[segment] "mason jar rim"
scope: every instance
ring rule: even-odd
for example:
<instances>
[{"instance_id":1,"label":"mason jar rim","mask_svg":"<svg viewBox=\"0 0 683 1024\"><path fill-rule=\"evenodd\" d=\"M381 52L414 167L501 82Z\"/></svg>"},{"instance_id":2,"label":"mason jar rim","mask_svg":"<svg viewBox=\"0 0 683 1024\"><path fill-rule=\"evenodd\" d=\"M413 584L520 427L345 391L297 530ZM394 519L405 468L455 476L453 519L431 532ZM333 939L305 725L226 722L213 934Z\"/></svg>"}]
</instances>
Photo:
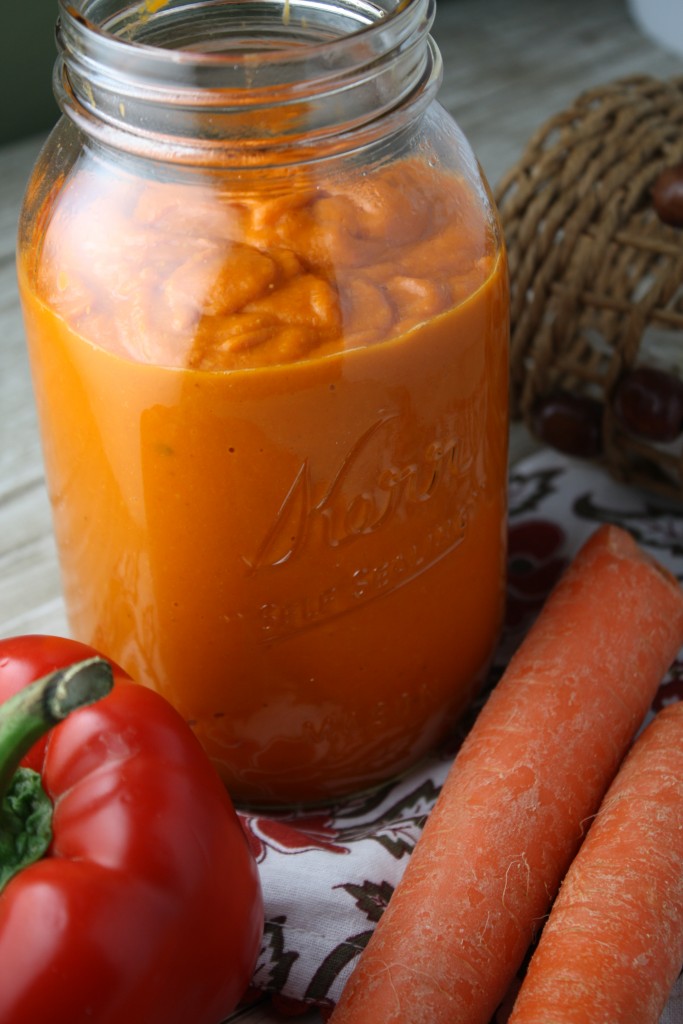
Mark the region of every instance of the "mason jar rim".
<instances>
[{"instance_id":1,"label":"mason jar rim","mask_svg":"<svg viewBox=\"0 0 683 1024\"><path fill-rule=\"evenodd\" d=\"M59 17L58 28L89 38L95 45L110 48L112 53L137 52L142 58L168 60L171 56L174 63L221 67L230 64L280 63L288 58L296 61L305 54L307 60L319 53L328 53L354 44L366 36L391 26L400 31L411 31L411 22L424 17L425 9L430 8L427 18L429 28L434 18L433 2L428 0L342 0L345 11L367 15L367 20L358 19L358 27L347 33L315 42L308 40L303 44L290 39L270 48L247 50L235 48L226 51L214 52L204 49L160 46L135 37L129 28L126 35L110 30L116 23L111 14L100 22L92 20L98 6L106 4L108 0L58 0ZM119 0L121 10L140 11L140 20L130 24L139 29L152 24L154 19L189 9L200 11L204 7L222 8L258 6L280 9L283 13L283 25L287 25L287 13L299 8L309 8L315 11L342 6L338 0L245 0L196 0L171 6L173 0L165 0L158 4L151 0L140 0L132 5L125 0Z\"/></svg>"},{"instance_id":2,"label":"mason jar rim","mask_svg":"<svg viewBox=\"0 0 683 1024\"><path fill-rule=\"evenodd\" d=\"M245 153L289 151L293 160L316 158L315 145L324 153L354 147L417 114L435 95L441 76L440 55L429 33L435 15L435 0L134 0L59 0L61 13L57 25L58 58L54 78L55 93L63 112L91 137L132 152L153 156L165 147L177 162L238 162ZM350 31L360 11L377 18ZM281 111L281 136L275 139L273 110Z\"/></svg>"}]
</instances>

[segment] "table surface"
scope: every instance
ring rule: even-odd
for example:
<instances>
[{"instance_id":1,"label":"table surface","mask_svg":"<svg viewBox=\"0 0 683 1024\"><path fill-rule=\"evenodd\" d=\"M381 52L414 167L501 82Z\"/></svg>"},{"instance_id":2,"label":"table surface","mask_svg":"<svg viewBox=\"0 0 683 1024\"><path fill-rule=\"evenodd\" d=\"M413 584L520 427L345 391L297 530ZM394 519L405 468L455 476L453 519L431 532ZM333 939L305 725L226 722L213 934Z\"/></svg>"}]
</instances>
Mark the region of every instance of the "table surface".
<instances>
[{"instance_id":1,"label":"table surface","mask_svg":"<svg viewBox=\"0 0 683 1024\"><path fill-rule=\"evenodd\" d=\"M633 74L664 76L683 74L683 57L665 51L642 35L630 17L626 0L465 0L440 0L434 34L444 58L444 79L440 98L469 138L492 185L522 153L528 137L546 118L570 105L578 93L591 86ZM32 631L68 633L62 600L22 327L14 265L16 223L23 190L43 139L33 137L0 150L0 636ZM239 1021L265 1022L279 1019L265 1003L238 1014ZM511 438L511 459L521 456L532 444L520 426L514 426ZM318 1020L314 1013L304 1020Z\"/></svg>"}]
</instances>

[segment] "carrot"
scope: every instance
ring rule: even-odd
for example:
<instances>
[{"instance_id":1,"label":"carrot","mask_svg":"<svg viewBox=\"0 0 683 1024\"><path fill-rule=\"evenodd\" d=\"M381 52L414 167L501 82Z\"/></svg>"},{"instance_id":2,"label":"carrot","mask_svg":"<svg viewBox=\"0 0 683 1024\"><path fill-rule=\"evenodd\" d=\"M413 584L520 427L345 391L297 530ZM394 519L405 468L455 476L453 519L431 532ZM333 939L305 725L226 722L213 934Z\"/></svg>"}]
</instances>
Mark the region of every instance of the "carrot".
<instances>
[{"instance_id":1,"label":"carrot","mask_svg":"<svg viewBox=\"0 0 683 1024\"><path fill-rule=\"evenodd\" d=\"M402 879L348 981L331 1019L332 1024L487 1024L510 985L580 842L583 824L596 810L653 698L662 677L683 642L683 592L674 578L645 555L626 531L606 525L594 533L563 576L478 717L455 760Z\"/></svg>"},{"instance_id":2,"label":"carrot","mask_svg":"<svg viewBox=\"0 0 683 1024\"><path fill-rule=\"evenodd\" d=\"M509 1020L509 1024L657 1024L683 962L683 703L664 709L641 735L619 771L561 887Z\"/></svg>"}]
</instances>

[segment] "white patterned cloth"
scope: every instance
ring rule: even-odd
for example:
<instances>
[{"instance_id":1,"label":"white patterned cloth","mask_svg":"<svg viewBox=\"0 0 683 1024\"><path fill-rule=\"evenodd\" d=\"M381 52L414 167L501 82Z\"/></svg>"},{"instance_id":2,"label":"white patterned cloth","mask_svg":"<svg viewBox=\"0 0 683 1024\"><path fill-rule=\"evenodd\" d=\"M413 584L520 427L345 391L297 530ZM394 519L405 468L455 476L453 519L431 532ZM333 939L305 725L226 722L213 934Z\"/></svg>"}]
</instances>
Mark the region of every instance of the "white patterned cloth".
<instances>
[{"instance_id":1,"label":"white patterned cloth","mask_svg":"<svg viewBox=\"0 0 683 1024\"><path fill-rule=\"evenodd\" d=\"M259 865L266 905L265 939L253 980L255 988L273 993L277 1006L294 1011L300 1001L317 1005L326 1013L338 999L344 984L402 874L449 767L458 741L456 736L450 746L399 781L326 809L299 816L241 815ZM564 567L601 522L613 522L631 531L638 543L683 580L683 509L613 481L602 468L569 459L553 451L540 451L515 466L510 479L509 579L506 627L489 681L493 685ZM659 689L653 709L683 697L683 651ZM660 1024L683 1024L683 984L679 977ZM504 1024L510 1007L502 1006L491 1024Z\"/></svg>"}]
</instances>

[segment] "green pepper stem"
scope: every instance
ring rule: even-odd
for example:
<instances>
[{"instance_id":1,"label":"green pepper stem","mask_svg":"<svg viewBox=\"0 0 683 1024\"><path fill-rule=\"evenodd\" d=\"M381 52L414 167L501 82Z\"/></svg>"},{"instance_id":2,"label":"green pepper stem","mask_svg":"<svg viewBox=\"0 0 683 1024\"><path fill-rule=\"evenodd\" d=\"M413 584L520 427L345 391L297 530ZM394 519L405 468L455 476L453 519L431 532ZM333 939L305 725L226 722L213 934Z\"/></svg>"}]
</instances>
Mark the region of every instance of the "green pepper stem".
<instances>
[{"instance_id":1,"label":"green pepper stem","mask_svg":"<svg viewBox=\"0 0 683 1024\"><path fill-rule=\"evenodd\" d=\"M54 671L30 684L0 705L0 801L8 791L20 762L34 744L52 728L67 717L71 712L94 703L109 693L113 686L113 674L110 664L103 658L95 656Z\"/></svg>"}]
</instances>

